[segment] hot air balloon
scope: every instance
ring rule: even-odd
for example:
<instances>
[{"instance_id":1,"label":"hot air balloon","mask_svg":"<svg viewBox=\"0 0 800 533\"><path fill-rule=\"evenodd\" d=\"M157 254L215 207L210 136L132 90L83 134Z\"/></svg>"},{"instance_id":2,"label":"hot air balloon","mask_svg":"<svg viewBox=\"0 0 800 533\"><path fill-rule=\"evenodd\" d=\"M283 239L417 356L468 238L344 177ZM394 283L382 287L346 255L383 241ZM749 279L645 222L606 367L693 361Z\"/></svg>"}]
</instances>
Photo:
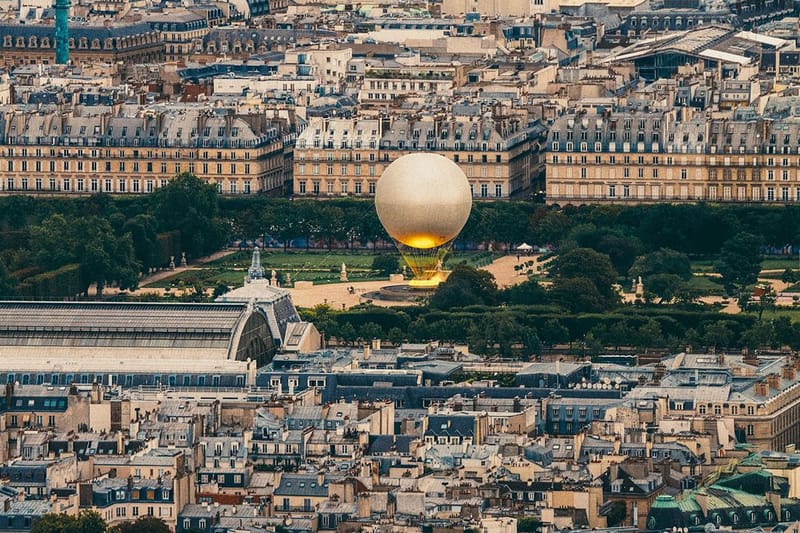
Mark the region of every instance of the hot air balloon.
<instances>
[{"instance_id":1,"label":"hot air balloon","mask_svg":"<svg viewBox=\"0 0 800 533\"><path fill-rule=\"evenodd\" d=\"M465 175L455 163L440 155L431 153L414 153L400 157L386 168L376 185L375 200L377 216L415 276L410 285L417 288L434 287L446 278L446 273L442 269L442 263L454 240L464 226L469 216L472 200L470 187Z\"/></svg>"}]
</instances>

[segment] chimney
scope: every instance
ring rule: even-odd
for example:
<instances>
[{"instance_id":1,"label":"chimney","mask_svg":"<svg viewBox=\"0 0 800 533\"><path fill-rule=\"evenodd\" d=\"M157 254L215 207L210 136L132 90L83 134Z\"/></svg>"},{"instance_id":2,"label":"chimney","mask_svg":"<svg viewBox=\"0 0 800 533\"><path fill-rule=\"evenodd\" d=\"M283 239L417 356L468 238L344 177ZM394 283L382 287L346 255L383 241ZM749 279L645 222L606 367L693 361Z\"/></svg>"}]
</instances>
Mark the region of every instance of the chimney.
<instances>
[{"instance_id":1,"label":"chimney","mask_svg":"<svg viewBox=\"0 0 800 533\"><path fill-rule=\"evenodd\" d=\"M381 348L381 339L377 338L372 340L372 349L375 350L380 350Z\"/></svg>"},{"instance_id":2,"label":"chimney","mask_svg":"<svg viewBox=\"0 0 800 533\"><path fill-rule=\"evenodd\" d=\"M776 389L780 390L781 386L780 381L780 377L778 374L774 373L772 374L771 374L767 377L767 381L770 387Z\"/></svg>"},{"instance_id":3,"label":"chimney","mask_svg":"<svg viewBox=\"0 0 800 533\"><path fill-rule=\"evenodd\" d=\"M793 366L787 364L787 365L783 366L781 370L781 378L792 381L795 380L796 375L796 371Z\"/></svg>"},{"instance_id":4,"label":"chimney","mask_svg":"<svg viewBox=\"0 0 800 533\"><path fill-rule=\"evenodd\" d=\"M753 366L757 367L759 363L759 360L756 354L752 352L748 351L749 352L745 355L743 359L743 363Z\"/></svg>"},{"instance_id":5,"label":"chimney","mask_svg":"<svg viewBox=\"0 0 800 533\"><path fill-rule=\"evenodd\" d=\"M363 359L366 360L364 361L369 360L371 353L371 349L369 345L363 347Z\"/></svg>"},{"instance_id":6,"label":"chimney","mask_svg":"<svg viewBox=\"0 0 800 533\"><path fill-rule=\"evenodd\" d=\"M769 395L768 384L764 381L757 381L754 388L756 395L765 397Z\"/></svg>"},{"instance_id":7,"label":"chimney","mask_svg":"<svg viewBox=\"0 0 800 533\"><path fill-rule=\"evenodd\" d=\"M325 477L324 472L318 472L317 477L317 482L319 486L323 486L325 482Z\"/></svg>"}]
</instances>

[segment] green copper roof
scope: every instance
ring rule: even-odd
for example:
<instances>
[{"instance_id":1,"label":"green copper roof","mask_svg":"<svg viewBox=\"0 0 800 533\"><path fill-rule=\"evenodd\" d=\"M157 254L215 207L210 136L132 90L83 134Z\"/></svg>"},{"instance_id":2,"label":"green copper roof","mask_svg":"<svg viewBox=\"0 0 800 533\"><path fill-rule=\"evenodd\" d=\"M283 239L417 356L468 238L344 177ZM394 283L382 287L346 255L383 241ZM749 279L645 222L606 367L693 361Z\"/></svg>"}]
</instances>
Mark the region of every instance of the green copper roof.
<instances>
[{"instance_id":1,"label":"green copper roof","mask_svg":"<svg viewBox=\"0 0 800 533\"><path fill-rule=\"evenodd\" d=\"M654 509L678 509L678 503L672 496L666 495L658 495L656 499L651 508Z\"/></svg>"}]
</instances>

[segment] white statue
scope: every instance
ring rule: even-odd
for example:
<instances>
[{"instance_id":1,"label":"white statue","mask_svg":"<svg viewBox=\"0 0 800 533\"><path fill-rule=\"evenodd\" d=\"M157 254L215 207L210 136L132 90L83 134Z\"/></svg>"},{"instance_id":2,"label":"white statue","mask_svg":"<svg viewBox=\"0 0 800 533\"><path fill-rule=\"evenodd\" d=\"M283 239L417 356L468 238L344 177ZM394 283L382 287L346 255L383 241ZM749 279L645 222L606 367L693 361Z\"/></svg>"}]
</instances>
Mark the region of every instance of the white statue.
<instances>
[{"instance_id":1,"label":"white statue","mask_svg":"<svg viewBox=\"0 0 800 533\"><path fill-rule=\"evenodd\" d=\"M644 287L641 276L639 276L635 288L635 296L638 297L644 297Z\"/></svg>"}]
</instances>

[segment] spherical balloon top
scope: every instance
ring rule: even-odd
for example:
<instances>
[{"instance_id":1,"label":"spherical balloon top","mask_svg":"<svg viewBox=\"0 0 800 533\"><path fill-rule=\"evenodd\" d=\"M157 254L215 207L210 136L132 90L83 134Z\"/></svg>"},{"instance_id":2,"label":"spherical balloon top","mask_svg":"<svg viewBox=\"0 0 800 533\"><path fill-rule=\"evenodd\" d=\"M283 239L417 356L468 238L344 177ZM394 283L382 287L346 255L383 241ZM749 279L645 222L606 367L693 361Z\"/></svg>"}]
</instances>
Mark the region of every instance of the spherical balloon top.
<instances>
[{"instance_id":1,"label":"spherical balloon top","mask_svg":"<svg viewBox=\"0 0 800 533\"><path fill-rule=\"evenodd\" d=\"M389 235L406 246L425 249L439 246L455 238L465 225L471 209L471 191L465 175L455 163L440 155L431 153L414 153L400 157L388 166L377 183L375 197L377 215Z\"/></svg>"}]
</instances>

